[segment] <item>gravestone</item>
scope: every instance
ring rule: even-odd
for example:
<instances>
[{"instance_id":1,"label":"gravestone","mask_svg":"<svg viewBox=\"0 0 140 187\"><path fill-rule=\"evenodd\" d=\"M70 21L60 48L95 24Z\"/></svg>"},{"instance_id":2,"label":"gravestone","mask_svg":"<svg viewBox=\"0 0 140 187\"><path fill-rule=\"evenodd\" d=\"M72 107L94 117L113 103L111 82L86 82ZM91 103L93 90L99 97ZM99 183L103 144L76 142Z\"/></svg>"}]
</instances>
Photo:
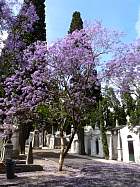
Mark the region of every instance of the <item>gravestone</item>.
<instances>
[{"instance_id":1,"label":"gravestone","mask_svg":"<svg viewBox=\"0 0 140 187\"><path fill-rule=\"evenodd\" d=\"M43 139L42 132L39 132L38 136L39 140L39 143L38 147L42 147L43 145Z\"/></svg>"},{"instance_id":2,"label":"gravestone","mask_svg":"<svg viewBox=\"0 0 140 187\"><path fill-rule=\"evenodd\" d=\"M49 147L50 147L50 142L51 134L47 134L46 137L46 146Z\"/></svg>"},{"instance_id":3,"label":"gravestone","mask_svg":"<svg viewBox=\"0 0 140 187\"><path fill-rule=\"evenodd\" d=\"M16 129L12 136L11 140L13 145L13 156L14 158L18 157L20 151L18 150L20 150L19 143L19 131L20 130Z\"/></svg>"},{"instance_id":4,"label":"gravestone","mask_svg":"<svg viewBox=\"0 0 140 187\"><path fill-rule=\"evenodd\" d=\"M31 135L33 135L32 138L30 136L30 141L33 141L32 142L33 149L34 148L39 148L39 131L38 130L34 130L33 134ZM32 139L32 140L31 140L31 139Z\"/></svg>"},{"instance_id":5,"label":"gravestone","mask_svg":"<svg viewBox=\"0 0 140 187\"><path fill-rule=\"evenodd\" d=\"M30 142L29 145L28 151L27 155L26 164L33 164L33 155L32 146L32 142Z\"/></svg>"},{"instance_id":6,"label":"gravestone","mask_svg":"<svg viewBox=\"0 0 140 187\"><path fill-rule=\"evenodd\" d=\"M78 135L76 133L75 135L71 145L70 153L74 153L79 154L79 146Z\"/></svg>"},{"instance_id":7,"label":"gravestone","mask_svg":"<svg viewBox=\"0 0 140 187\"><path fill-rule=\"evenodd\" d=\"M11 143L6 142L8 143L4 144L2 149L3 149L1 153L1 160L4 161L7 159L11 159L13 155L13 144Z\"/></svg>"},{"instance_id":8,"label":"gravestone","mask_svg":"<svg viewBox=\"0 0 140 187\"><path fill-rule=\"evenodd\" d=\"M50 143L49 147L50 149L54 149L55 136L53 135L51 135L50 139Z\"/></svg>"}]
</instances>

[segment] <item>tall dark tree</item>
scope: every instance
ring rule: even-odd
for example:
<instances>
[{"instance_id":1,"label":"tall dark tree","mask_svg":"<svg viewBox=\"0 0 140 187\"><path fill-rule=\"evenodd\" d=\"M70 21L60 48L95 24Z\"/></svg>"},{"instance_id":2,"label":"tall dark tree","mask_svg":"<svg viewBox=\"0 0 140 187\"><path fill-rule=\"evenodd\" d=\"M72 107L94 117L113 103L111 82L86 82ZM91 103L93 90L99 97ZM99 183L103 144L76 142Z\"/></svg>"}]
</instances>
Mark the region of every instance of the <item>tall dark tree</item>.
<instances>
[{"instance_id":1,"label":"tall dark tree","mask_svg":"<svg viewBox=\"0 0 140 187\"><path fill-rule=\"evenodd\" d=\"M84 155L85 155L85 151L84 136L84 125L86 124L90 124L87 122L92 120L91 119L92 111L95 109L91 108L91 110L89 107L89 112L86 117L85 115L86 120L84 120L81 124L81 128L79 128L77 134L78 134L79 146L79 154ZM75 11L72 16L72 19L68 33L71 33L76 30L80 30L83 29L83 23L80 13L81 12ZM86 93L87 97L94 97L92 96L96 97L96 101L98 102L100 98L100 83L97 89L96 90L95 85L93 82L93 85L89 88L86 90ZM97 77L97 70L96 72L95 67L93 67L92 72L95 77ZM92 50L91 47L90 49L89 47L89 54ZM77 81L76 80L73 76L73 82Z\"/></svg>"},{"instance_id":2,"label":"tall dark tree","mask_svg":"<svg viewBox=\"0 0 140 187\"><path fill-rule=\"evenodd\" d=\"M68 33L71 33L77 29L78 30L84 29L83 28L83 22L81 17L80 12L76 11L73 13L72 19Z\"/></svg>"},{"instance_id":3,"label":"tall dark tree","mask_svg":"<svg viewBox=\"0 0 140 187\"><path fill-rule=\"evenodd\" d=\"M118 124L121 126L126 125L127 122L126 117L124 102L120 103L122 102L118 99L116 94L113 88L109 87L106 86L103 98L104 102L102 102L102 104L104 108L105 117L106 125L107 126L111 128L112 126L112 128L116 126L116 119L118 120ZM113 111L109 110L112 108Z\"/></svg>"},{"instance_id":4,"label":"tall dark tree","mask_svg":"<svg viewBox=\"0 0 140 187\"><path fill-rule=\"evenodd\" d=\"M83 23L80 13L81 12L75 11L72 16L72 19L68 33L71 33L76 30L80 30L83 29ZM84 155L85 155L85 151L84 138L84 127L82 124L81 127L78 132L79 148L79 154Z\"/></svg>"},{"instance_id":5,"label":"tall dark tree","mask_svg":"<svg viewBox=\"0 0 140 187\"><path fill-rule=\"evenodd\" d=\"M102 143L103 147L103 151L105 159L109 159L109 152L107 140L106 130L105 125L105 124L104 120L105 122L104 117L104 108L101 100L99 103L99 114L98 112L99 118L100 127L101 135Z\"/></svg>"},{"instance_id":6,"label":"tall dark tree","mask_svg":"<svg viewBox=\"0 0 140 187\"><path fill-rule=\"evenodd\" d=\"M24 35L24 41L25 39L27 44L28 42L28 45L32 44L32 43L37 41L38 40L42 41L46 41L46 32L45 15L45 0L24 0L25 3L28 4L32 3L35 7L36 12L38 17L38 20L34 23L33 28L34 30L31 32L26 32ZM20 126L22 127L18 129L20 130L19 132L21 136L19 137L21 137L19 143L20 141L20 146L22 154L23 153L25 153L25 142L27 138L28 140L30 130L30 126L25 125L21 122ZM28 134L26 133L27 131L28 133ZM22 128L23 127L25 128Z\"/></svg>"}]
</instances>

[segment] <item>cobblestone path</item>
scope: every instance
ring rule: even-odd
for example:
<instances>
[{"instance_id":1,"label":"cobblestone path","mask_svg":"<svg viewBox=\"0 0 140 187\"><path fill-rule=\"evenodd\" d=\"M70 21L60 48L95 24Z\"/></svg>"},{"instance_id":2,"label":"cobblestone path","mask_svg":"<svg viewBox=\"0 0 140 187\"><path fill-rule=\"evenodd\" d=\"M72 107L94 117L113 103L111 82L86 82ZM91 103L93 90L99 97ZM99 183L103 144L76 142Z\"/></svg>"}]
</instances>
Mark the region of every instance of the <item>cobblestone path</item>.
<instances>
[{"instance_id":1,"label":"cobblestone path","mask_svg":"<svg viewBox=\"0 0 140 187\"><path fill-rule=\"evenodd\" d=\"M35 163L39 164L44 166L44 171L39 172L21 173L17 174L18 178L10 180L6 180L5 175L0 175L0 186L20 186L29 187L36 186L43 187L41 186L50 187L140 187L140 165L134 164L128 164L121 162L99 159L89 157L85 157L73 156L69 155L67 159L66 157L64 170L62 172L58 172L58 158L59 154L56 152L50 151L36 151L35 156Z\"/></svg>"}]
</instances>

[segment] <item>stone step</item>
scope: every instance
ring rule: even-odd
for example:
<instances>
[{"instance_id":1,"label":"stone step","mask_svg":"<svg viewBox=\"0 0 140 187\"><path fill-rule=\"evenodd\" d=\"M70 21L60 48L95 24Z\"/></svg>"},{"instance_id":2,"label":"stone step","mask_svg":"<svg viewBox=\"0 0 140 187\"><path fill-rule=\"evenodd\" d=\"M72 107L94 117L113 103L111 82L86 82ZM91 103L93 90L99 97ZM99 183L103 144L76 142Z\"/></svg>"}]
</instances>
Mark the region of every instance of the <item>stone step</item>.
<instances>
[{"instance_id":1,"label":"stone step","mask_svg":"<svg viewBox=\"0 0 140 187\"><path fill-rule=\"evenodd\" d=\"M20 164L16 164L15 171L15 173L29 172L39 171L43 171L43 167L39 165L31 164L32 165Z\"/></svg>"},{"instance_id":2,"label":"stone step","mask_svg":"<svg viewBox=\"0 0 140 187\"><path fill-rule=\"evenodd\" d=\"M16 164L15 169L15 173L30 172L39 171L43 171L43 167L39 165L31 164L32 165L20 164ZM0 174L4 174L5 172L5 165L2 163L0 163Z\"/></svg>"},{"instance_id":3,"label":"stone step","mask_svg":"<svg viewBox=\"0 0 140 187\"><path fill-rule=\"evenodd\" d=\"M19 155L18 155L17 159L20 160L26 160L27 156L27 154L21 154Z\"/></svg>"},{"instance_id":4,"label":"stone step","mask_svg":"<svg viewBox=\"0 0 140 187\"><path fill-rule=\"evenodd\" d=\"M17 166L17 164L26 164L26 160L15 160Z\"/></svg>"}]
</instances>

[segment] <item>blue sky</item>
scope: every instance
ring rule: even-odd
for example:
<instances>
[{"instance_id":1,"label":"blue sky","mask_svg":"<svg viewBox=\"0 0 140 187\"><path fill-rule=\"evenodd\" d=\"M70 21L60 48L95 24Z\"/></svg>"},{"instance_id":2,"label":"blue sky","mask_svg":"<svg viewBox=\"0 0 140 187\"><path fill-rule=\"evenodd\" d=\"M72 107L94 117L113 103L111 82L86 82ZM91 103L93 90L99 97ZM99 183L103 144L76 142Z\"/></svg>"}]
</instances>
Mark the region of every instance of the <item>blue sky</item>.
<instances>
[{"instance_id":1,"label":"blue sky","mask_svg":"<svg viewBox=\"0 0 140 187\"><path fill-rule=\"evenodd\" d=\"M46 8L47 38L48 43L52 43L51 42L66 35L70 25L72 17L73 12L76 11L80 11L83 21L86 20L91 22L95 20L101 20L104 25L126 33L127 34L124 40L127 42L131 42L139 36L140 38L140 1L138 0L47 0L46 3Z\"/></svg>"}]
</instances>

